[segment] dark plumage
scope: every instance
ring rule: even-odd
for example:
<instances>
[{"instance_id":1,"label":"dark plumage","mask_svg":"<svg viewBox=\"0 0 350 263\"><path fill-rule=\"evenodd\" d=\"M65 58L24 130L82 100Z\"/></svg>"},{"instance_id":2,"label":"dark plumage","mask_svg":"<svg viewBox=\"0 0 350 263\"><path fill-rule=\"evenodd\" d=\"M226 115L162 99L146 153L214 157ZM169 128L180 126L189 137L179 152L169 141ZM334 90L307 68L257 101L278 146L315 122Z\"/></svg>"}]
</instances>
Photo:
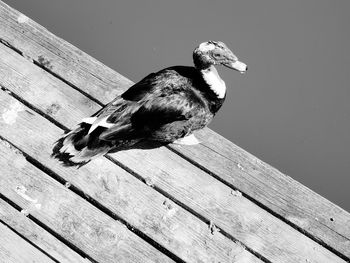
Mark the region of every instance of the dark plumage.
<instances>
[{"instance_id":1,"label":"dark plumage","mask_svg":"<svg viewBox=\"0 0 350 263\"><path fill-rule=\"evenodd\" d=\"M103 155L109 152L127 148L143 140L157 141L163 143L182 142L178 140L189 135L194 131L205 127L212 119L223 103L225 98L225 84L221 79L213 65L222 64L242 72L246 71L246 65L238 61L231 51L221 42L209 41L202 44L194 50L194 59L195 67L177 66L164 69L156 73L152 73L131 87L89 118L83 119L76 129L66 134L57 141L53 149L53 156L61 161L66 165L81 165L87 163L91 158Z\"/></svg>"}]
</instances>

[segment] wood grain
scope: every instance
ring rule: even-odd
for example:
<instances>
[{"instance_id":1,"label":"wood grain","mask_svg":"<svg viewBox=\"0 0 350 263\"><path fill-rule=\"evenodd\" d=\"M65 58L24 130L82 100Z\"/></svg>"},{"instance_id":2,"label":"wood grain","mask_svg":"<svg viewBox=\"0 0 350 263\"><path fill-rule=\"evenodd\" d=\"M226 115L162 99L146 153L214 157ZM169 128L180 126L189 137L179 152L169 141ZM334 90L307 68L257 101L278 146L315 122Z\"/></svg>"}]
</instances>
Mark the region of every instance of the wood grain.
<instances>
[{"instance_id":1,"label":"wood grain","mask_svg":"<svg viewBox=\"0 0 350 263\"><path fill-rule=\"evenodd\" d=\"M138 173L150 184L156 186L193 210L210 220L226 232L237 238L253 250L259 253L272 262L300 262L311 259L315 262L345 262L288 225L284 223L228 187L167 149L163 147L155 150L131 150L114 154L113 157ZM4 58L3 69L6 74L13 76L6 82L0 83L26 100L62 123L74 123L73 117L91 111L91 107L78 103L81 99L81 94L62 83L42 73L40 68L31 68L23 58L6 48L0 55ZM49 123L42 118L33 113L20 119L20 117L11 125L5 125L0 133L4 137L13 142L25 151L47 165L51 161L43 158L43 154L49 156L47 146L58 137L58 132L51 131ZM79 112L66 114L64 110L58 111L54 115L46 110L52 105L44 100L37 101L37 97L43 97L46 91L41 89L42 85L37 85L30 79L41 74L41 82L46 83L46 88L54 87L56 91L55 96L57 105L69 98L75 101ZM8 98L3 100L3 108L8 109L13 102ZM30 140L23 140L23 132L26 133ZM46 133L41 133L41 127L46 127ZM60 174L69 169L62 169L56 173ZM43 136L53 136L48 140L43 138ZM19 80L26 80L23 87ZM21 131L20 127L28 127L25 131ZM36 138L36 134L41 134L41 138ZM97 165L103 167L99 162L98 160ZM95 164L92 162L85 167Z\"/></svg>"},{"instance_id":2,"label":"wood grain","mask_svg":"<svg viewBox=\"0 0 350 263\"><path fill-rule=\"evenodd\" d=\"M60 262L65 263L88 263L88 261L56 238L45 230L37 225L27 217L14 208L4 201L5 200L0 199L0 219L12 228L34 244L39 247L43 250L48 254Z\"/></svg>"},{"instance_id":3,"label":"wood grain","mask_svg":"<svg viewBox=\"0 0 350 263\"><path fill-rule=\"evenodd\" d=\"M46 255L27 242L19 236L9 228L1 223L0 224L0 262L13 263L51 263L55 262Z\"/></svg>"},{"instance_id":4,"label":"wood grain","mask_svg":"<svg viewBox=\"0 0 350 263\"><path fill-rule=\"evenodd\" d=\"M0 125L4 130L0 135L17 145L27 153L78 188L117 215L187 262L209 262L213 260L224 262L228 262L232 257L249 259L250 262L262 262L238 244L232 241L219 233L212 234L207 224L142 182L111 162L104 157L79 169L69 169L64 167L54 159L50 158L53 142L61 135L63 131L22 104L23 110L17 114L16 122L9 125L3 121ZM9 96L6 92L2 91L0 99L2 107L0 109L9 109L18 102ZM27 72L29 76L39 76L34 72L41 69L34 68ZM14 61L21 67L27 67L26 61ZM44 92L40 94L41 86L36 82L36 91L40 91L38 97L44 96ZM51 89L51 84L47 81L46 89ZM46 82L46 77L42 74L41 81ZM31 87L30 83L26 82L25 87ZM13 79L20 79L20 77L13 75ZM4 53L4 61L8 61ZM32 89L27 89L29 95ZM60 96L56 96L59 102ZM44 126L46 132L42 132ZM72 99L77 98L73 95ZM58 101L56 105L60 106ZM5 66L7 68L14 68Z\"/></svg>"},{"instance_id":5,"label":"wood grain","mask_svg":"<svg viewBox=\"0 0 350 263\"><path fill-rule=\"evenodd\" d=\"M203 142L201 145L197 145L193 147L180 147L173 144L172 148L179 152L181 155L186 157L191 156L191 161L204 167L229 185L236 188L270 210L307 233L313 236L316 240L320 240L350 258L350 214L338 206L286 175L230 142L228 140L209 129L206 129L197 133L197 138Z\"/></svg>"},{"instance_id":6,"label":"wood grain","mask_svg":"<svg viewBox=\"0 0 350 263\"><path fill-rule=\"evenodd\" d=\"M0 1L0 40L18 49L28 60L33 61L53 72L68 81L88 94L99 94L99 97L103 97L102 101L106 102L119 93L127 86L133 85L131 81L121 75L67 42L51 33L45 28L41 26L29 18ZM113 90L106 90L107 85L115 87ZM24 17L27 19L19 19Z\"/></svg>"},{"instance_id":7,"label":"wood grain","mask_svg":"<svg viewBox=\"0 0 350 263\"><path fill-rule=\"evenodd\" d=\"M0 141L0 191L2 194L22 208L22 216L29 214L38 220L83 251L93 259L100 262L174 262L130 231L122 224L106 215L59 183L51 178L28 162L20 152L4 141Z\"/></svg>"},{"instance_id":8,"label":"wood grain","mask_svg":"<svg viewBox=\"0 0 350 263\"><path fill-rule=\"evenodd\" d=\"M230 186L236 187L260 204L314 237L343 254L350 257L350 233L349 214L342 209L300 184L208 129L198 134L203 144L192 147L178 147L174 148L185 157L214 174ZM20 50L27 56L40 65L60 76L89 94L106 103L116 94L121 92L131 85L131 82L89 56L72 45L55 36L30 19L25 23L17 23L20 13L0 2L0 17L2 26L0 28L0 38L11 46Z\"/></svg>"},{"instance_id":9,"label":"wood grain","mask_svg":"<svg viewBox=\"0 0 350 263\"><path fill-rule=\"evenodd\" d=\"M184 147L175 148L178 152L217 176L228 184L239 189L262 205L284 218L302 230L350 258L350 240L349 213L342 209L285 175L208 129L206 129L198 134L203 144L192 148ZM104 103L109 102L115 95L119 94L133 83L65 41L57 37L30 19L24 23L18 23L19 12L0 2L0 38L6 43L19 50L27 57ZM244 167L244 171L240 167Z\"/></svg>"}]
</instances>

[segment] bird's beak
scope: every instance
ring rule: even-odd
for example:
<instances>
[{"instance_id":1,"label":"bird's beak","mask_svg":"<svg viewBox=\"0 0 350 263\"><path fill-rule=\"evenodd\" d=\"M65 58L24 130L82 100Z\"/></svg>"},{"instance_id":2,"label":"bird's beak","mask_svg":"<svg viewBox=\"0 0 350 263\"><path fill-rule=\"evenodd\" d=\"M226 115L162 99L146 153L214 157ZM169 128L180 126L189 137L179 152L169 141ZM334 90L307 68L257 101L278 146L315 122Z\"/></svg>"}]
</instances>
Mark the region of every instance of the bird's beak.
<instances>
[{"instance_id":1,"label":"bird's beak","mask_svg":"<svg viewBox=\"0 0 350 263\"><path fill-rule=\"evenodd\" d=\"M238 71L243 74L247 71L247 65L244 63L237 60L233 61L232 61L225 63L222 64L227 67Z\"/></svg>"}]
</instances>

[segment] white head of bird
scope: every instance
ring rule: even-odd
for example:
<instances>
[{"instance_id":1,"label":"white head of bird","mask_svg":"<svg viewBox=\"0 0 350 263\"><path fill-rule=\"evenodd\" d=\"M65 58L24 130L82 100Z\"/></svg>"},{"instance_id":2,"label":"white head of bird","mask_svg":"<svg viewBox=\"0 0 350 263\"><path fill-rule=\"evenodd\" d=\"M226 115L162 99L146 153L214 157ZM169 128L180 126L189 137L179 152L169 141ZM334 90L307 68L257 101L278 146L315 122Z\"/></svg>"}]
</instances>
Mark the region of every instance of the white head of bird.
<instances>
[{"instance_id":1,"label":"white head of bird","mask_svg":"<svg viewBox=\"0 0 350 263\"><path fill-rule=\"evenodd\" d=\"M208 68L213 65L223 65L227 67L238 71L241 73L245 73L247 70L247 65L239 61L237 57L223 42L217 41L210 41L201 43L193 52L193 57L194 63L196 68L200 70L204 70Z\"/></svg>"},{"instance_id":2,"label":"white head of bird","mask_svg":"<svg viewBox=\"0 0 350 263\"><path fill-rule=\"evenodd\" d=\"M231 69L244 73L247 71L247 65L239 61L237 57L233 53L223 42L217 41L209 41L201 43L194 51L193 54L193 59L195 67L200 71L205 81L210 88L216 95L220 99L224 99L226 92L226 85L219 75L214 65L223 65Z\"/></svg>"}]
</instances>

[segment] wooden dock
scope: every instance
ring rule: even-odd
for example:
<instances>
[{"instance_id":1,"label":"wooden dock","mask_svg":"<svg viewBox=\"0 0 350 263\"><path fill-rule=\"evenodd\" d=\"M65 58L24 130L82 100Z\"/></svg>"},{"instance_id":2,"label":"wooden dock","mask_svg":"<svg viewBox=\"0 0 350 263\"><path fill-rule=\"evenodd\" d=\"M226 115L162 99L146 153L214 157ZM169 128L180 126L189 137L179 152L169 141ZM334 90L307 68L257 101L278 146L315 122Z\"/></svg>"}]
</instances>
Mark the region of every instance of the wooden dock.
<instances>
[{"instance_id":1,"label":"wooden dock","mask_svg":"<svg viewBox=\"0 0 350 263\"><path fill-rule=\"evenodd\" d=\"M196 133L202 144L194 146L178 146L172 145L155 149L133 149L112 154L94 161L79 169L64 167L50 157L53 144L64 131L75 126L79 120L93 113L130 86L132 82L65 41L52 34L29 18L0 1L0 232L0 262L26 263L31 262L152 262L269 263L300 262L311 263L322 262L327 263L350 262L350 214L334 204L255 157L209 129Z\"/></svg>"}]
</instances>

